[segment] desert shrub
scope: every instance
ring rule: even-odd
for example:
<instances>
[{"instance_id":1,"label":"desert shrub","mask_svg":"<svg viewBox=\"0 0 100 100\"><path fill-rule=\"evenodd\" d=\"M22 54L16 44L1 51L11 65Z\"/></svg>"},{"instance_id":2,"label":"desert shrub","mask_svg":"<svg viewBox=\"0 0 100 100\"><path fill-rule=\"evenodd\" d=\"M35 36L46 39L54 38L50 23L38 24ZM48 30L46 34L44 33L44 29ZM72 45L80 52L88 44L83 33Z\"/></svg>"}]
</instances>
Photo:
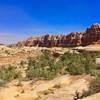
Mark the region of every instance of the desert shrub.
<instances>
[{"instance_id":1,"label":"desert shrub","mask_svg":"<svg viewBox=\"0 0 100 100\"><path fill-rule=\"evenodd\" d=\"M89 53L88 54L85 50L84 52L78 54L74 53L68 53L68 52L64 54L61 58L61 60L64 66L66 66L67 70L70 74L78 75L79 74L92 74L93 76L93 72L91 71L95 70L96 72L96 68L95 59L97 55L97 54L93 52Z\"/></svg>"},{"instance_id":2,"label":"desert shrub","mask_svg":"<svg viewBox=\"0 0 100 100\"><path fill-rule=\"evenodd\" d=\"M97 78L91 81L89 86L89 90L88 91L84 91L82 97L80 98L86 97L92 95L96 93L99 93L100 91L100 77L98 78Z\"/></svg>"},{"instance_id":3,"label":"desert shrub","mask_svg":"<svg viewBox=\"0 0 100 100\"><path fill-rule=\"evenodd\" d=\"M21 66L23 67L26 63L27 62L22 60L20 63Z\"/></svg>"},{"instance_id":4,"label":"desert shrub","mask_svg":"<svg viewBox=\"0 0 100 100\"><path fill-rule=\"evenodd\" d=\"M11 54L10 53L8 50L5 50L6 55L7 54Z\"/></svg>"},{"instance_id":5,"label":"desert shrub","mask_svg":"<svg viewBox=\"0 0 100 100\"><path fill-rule=\"evenodd\" d=\"M11 81L11 80L19 78L21 76L20 72L16 70L13 66L9 65L10 66L6 67L5 66L0 69L0 86L6 83Z\"/></svg>"},{"instance_id":6,"label":"desert shrub","mask_svg":"<svg viewBox=\"0 0 100 100\"><path fill-rule=\"evenodd\" d=\"M88 52L84 51L83 52L78 54L76 53L72 53L66 52L64 55L60 56L56 56L56 57L49 52L47 50L46 52L42 52L44 53L40 56L34 59L32 58L31 57L28 61L28 67L26 73L27 73L27 77L31 79L34 78L38 78L51 79L55 77L60 74L60 75L68 73L72 75L91 74L89 75L98 76L99 74L99 70L96 69L95 59L98 54L99 56L99 53L97 52L92 52L86 53Z\"/></svg>"},{"instance_id":7,"label":"desert shrub","mask_svg":"<svg viewBox=\"0 0 100 100\"><path fill-rule=\"evenodd\" d=\"M72 75L80 75L85 73L85 71L84 67L77 64L78 65L72 65L71 63L70 67L67 68L67 71Z\"/></svg>"},{"instance_id":8,"label":"desert shrub","mask_svg":"<svg viewBox=\"0 0 100 100\"><path fill-rule=\"evenodd\" d=\"M91 69L91 75L96 77L96 78L100 77L100 70L96 69Z\"/></svg>"},{"instance_id":9,"label":"desert shrub","mask_svg":"<svg viewBox=\"0 0 100 100\"><path fill-rule=\"evenodd\" d=\"M55 60L55 56L54 58L51 54L45 53L44 52L41 56L36 59L30 58L28 61L28 67L26 72L27 74L27 76L29 79L36 78L51 79L58 75L60 72L61 74L61 70L63 67L63 65L61 61L59 59L58 62L56 58Z\"/></svg>"},{"instance_id":10,"label":"desert shrub","mask_svg":"<svg viewBox=\"0 0 100 100\"><path fill-rule=\"evenodd\" d=\"M94 79L90 84L89 91L90 94L92 94L100 92L100 78L98 78Z\"/></svg>"}]
</instances>

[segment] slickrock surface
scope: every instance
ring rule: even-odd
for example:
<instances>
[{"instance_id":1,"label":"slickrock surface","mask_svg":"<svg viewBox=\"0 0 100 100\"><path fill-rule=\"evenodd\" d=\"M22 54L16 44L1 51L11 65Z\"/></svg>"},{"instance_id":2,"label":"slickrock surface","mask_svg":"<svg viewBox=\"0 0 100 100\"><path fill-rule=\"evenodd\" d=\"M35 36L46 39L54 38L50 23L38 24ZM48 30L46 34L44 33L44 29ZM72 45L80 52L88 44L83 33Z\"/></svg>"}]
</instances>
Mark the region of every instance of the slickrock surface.
<instances>
[{"instance_id":1,"label":"slickrock surface","mask_svg":"<svg viewBox=\"0 0 100 100\"><path fill-rule=\"evenodd\" d=\"M63 76L55 78L55 79L49 81L45 81L43 80L35 82L34 81L33 85L31 81L25 82L27 81L23 81L19 84L17 80L10 82L12 83L7 84L7 86L2 88L1 87L0 94L0 100L73 100L73 99L75 96L75 92L78 91L80 95L84 91L82 90L87 90L88 88L89 80L90 82L91 78L90 76L85 76L83 75L77 76L63 75Z\"/></svg>"},{"instance_id":2,"label":"slickrock surface","mask_svg":"<svg viewBox=\"0 0 100 100\"><path fill-rule=\"evenodd\" d=\"M2 47L0 44L0 65L7 64L15 63L13 64L18 63L19 63L19 62L28 58L29 57L35 57L39 55L37 54L42 54L40 53L42 52L35 47L29 48L31 47L16 48L18 47L11 48L4 45Z\"/></svg>"},{"instance_id":3,"label":"slickrock surface","mask_svg":"<svg viewBox=\"0 0 100 100\"><path fill-rule=\"evenodd\" d=\"M87 28L85 32L73 32L68 35L50 35L48 34L43 36L31 37L26 40L26 41L19 42L18 41L17 46L33 46L48 47L72 47L81 46L85 46L93 44L100 44L100 24L94 24L89 28Z\"/></svg>"},{"instance_id":4,"label":"slickrock surface","mask_svg":"<svg viewBox=\"0 0 100 100\"><path fill-rule=\"evenodd\" d=\"M19 47L21 48L15 47L8 47L4 45L2 47L0 44L0 65L9 64L10 64L14 63L15 66L15 63L18 63L21 61L23 61L30 57L35 57L40 55L41 53L41 51L46 50L51 52L52 53L56 53L63 54L68 51L73 52L73 50L66 48L59 48L58 47L56 48L57 47L53 48L37 47Z\"/></svg>"}]
</instances>

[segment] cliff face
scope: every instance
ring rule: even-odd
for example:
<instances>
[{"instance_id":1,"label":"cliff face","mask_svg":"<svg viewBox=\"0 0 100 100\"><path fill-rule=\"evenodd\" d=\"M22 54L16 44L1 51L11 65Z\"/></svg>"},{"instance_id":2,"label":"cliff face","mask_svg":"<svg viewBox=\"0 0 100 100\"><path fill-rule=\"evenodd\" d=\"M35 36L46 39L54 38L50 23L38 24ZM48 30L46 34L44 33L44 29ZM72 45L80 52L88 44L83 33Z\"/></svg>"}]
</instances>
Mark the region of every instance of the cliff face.
<instances>
[{"instance_id":1,"label":"cliff face","mask_svg":"<svg viewBox=\"0 0 100 100\"><path fill-rule=\"evenodd\" d=\"M33 37L28 38L26 41L19 42L18 41L17 46L34 46L49 47L72 47L81 46L85 46L96 43L100 43L98 42L100 39L100 26L99 24L95 24L93 25L84 32L75 32L71 33L68 35L50 35L48 34L43 36Z\"/></svg>"},{"instance_id":2,"label":"cliff face","mask_svg":"<svg viewBox=\"0 0 100 100\"><path fill-rule=\"evenodd\" d=\"M92 25L89 29L88 27L82 38L82 45L84 46L97 43L100 43L99 41L100 39L100 24L94 24L96 25Z\"/></svg>"}]
</instances>

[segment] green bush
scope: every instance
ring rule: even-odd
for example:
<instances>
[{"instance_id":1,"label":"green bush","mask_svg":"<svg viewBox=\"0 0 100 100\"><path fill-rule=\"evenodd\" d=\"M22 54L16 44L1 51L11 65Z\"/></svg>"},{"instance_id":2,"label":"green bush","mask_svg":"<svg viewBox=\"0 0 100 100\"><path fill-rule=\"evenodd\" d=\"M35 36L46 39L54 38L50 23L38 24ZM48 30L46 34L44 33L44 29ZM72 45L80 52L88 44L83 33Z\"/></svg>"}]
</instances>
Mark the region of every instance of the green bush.
<instances>
[{"instance_id":1,"label":"green bush","mask_svg":"<svg viewBox=\"0 0 100 100\"><path fill-rule=\"evenodd\" d=\"M20 63L21 66L23 67L26 63L27 62L22 60Z\"/></svg>"},{"instance_id":2,"label":"green bush","mask_svg":"<svg viewBox=\"0 0 100 100\"><path fill-rule=\"evenodd\" d=\"M28 61L28 68L26 72L27 73L27 77L30 79L34 78L38 78L51 79L55 77L56 76L58 76L56 75L60 73L62 68L63 68L63 65L61 61L60 60L56 61L58 60L54 58L51 54L43 53L41 56L36 59L30 58Z\"/></svg>"},{"instance_id":3,"label":"green bush","mask_svg":"<svg viewBox=\"0 0 100 100\"><path fill-rule=\"evenodd\" d=\"M96 59L96 53L86 53L86 51L78 54L74 53L67 53L69 52L66 53L60 58L64 66L66 66L67 70L70 74L76 75L81 74L92 74L92 71L95 70L96 70L95 57Z\"/></svg>"},{"instance_id":4,"label":"green bush","mask_svg":"<svg viewBox=\"0 0 100 100\"><path fill-rule=\"evenodd\" d=\"M100 78L96 78L98 79L94 79L91 83L90 82L89 93L92 94L100 92Z\"/></svg>"},{"instance_id":5,"label":"green bush","mask_svg":"<svg viewBox=\"0 0 100 100\"><path fill-rule=\"evenodd\" d=\"M89 86L89 90L88 91L84 91L84 92L81 98L86 97L92 95L96 93L99 93L100 91L100 77L98 78L97 78L91 81L91 82Z\"/></svg>"},{"instance_id":6,"label":"green bush","mask_svg":"<svg viewBox=\"0 0 100 100\"><path fill-rule=\"evenodd\" d=\"M99 70L96 69L95 58L96 60L97 55L99 55L100 53L98 52L90 52L82 51L82 52L78 54L76 53L72 53L66 52L64 55L60 56L56 56L56 57L49 52L47 51L43 51L43 54L40 56L34 59L32 58L28 59L28 67L26 73L27 73L27 77L31 79L34 78L38 78L51 79L55 77L60 74L62 75L63 74L70 73L68 74L74 75L89 74L94 76L98 76L99 74Z\"/></svg>"},{"instance_id":7,"label":"green bush","mask_svg":"<svg viewBox=\"0 0 100 100\"><path fill-rule=\"evenodd\" d=\"M11 81L11 80L19 78L21 76L20 72L15 69L16 68L10 65L7 67L5 67L5 66L0 69L0 86L6 83Z\"/></svg>"},{"instance_id":8,"label":"green bush","mask_svg":"<svg viewBox=\"0 0 100 100\"><path fill-rule=\"evenodd\" d=\"M70 65L70 67L68 67L67 71L72 75L80 75L85 73L85 70L83 66L79 66L78 64L76 65Z\"/></svg>"}]
</instances>

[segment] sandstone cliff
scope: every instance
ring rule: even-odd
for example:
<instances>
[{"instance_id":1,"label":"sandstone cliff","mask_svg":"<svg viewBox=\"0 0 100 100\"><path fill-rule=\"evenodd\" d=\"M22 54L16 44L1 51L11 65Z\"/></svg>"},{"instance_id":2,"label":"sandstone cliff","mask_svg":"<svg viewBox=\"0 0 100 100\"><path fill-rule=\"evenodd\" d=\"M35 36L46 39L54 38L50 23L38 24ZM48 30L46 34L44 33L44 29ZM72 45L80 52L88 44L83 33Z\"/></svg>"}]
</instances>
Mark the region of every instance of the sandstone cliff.
<instances>
[{"instance_id":1,"label":"sandstone cliff","mask_svg":"<svg viewBox=\"0 0 100 100\"><path fill-rule=\"evenodd\" d=\"M26 40L26 41L19 42L18 41L17 46L33 46L48 47L72 47L81 46L85 46L93 44L100 43L100 24L94 24L89 28L87 28L85 32L73 32L67 35L50 35L48 34L43 36L31 37Z\"/></svg>"}]
</instances>

